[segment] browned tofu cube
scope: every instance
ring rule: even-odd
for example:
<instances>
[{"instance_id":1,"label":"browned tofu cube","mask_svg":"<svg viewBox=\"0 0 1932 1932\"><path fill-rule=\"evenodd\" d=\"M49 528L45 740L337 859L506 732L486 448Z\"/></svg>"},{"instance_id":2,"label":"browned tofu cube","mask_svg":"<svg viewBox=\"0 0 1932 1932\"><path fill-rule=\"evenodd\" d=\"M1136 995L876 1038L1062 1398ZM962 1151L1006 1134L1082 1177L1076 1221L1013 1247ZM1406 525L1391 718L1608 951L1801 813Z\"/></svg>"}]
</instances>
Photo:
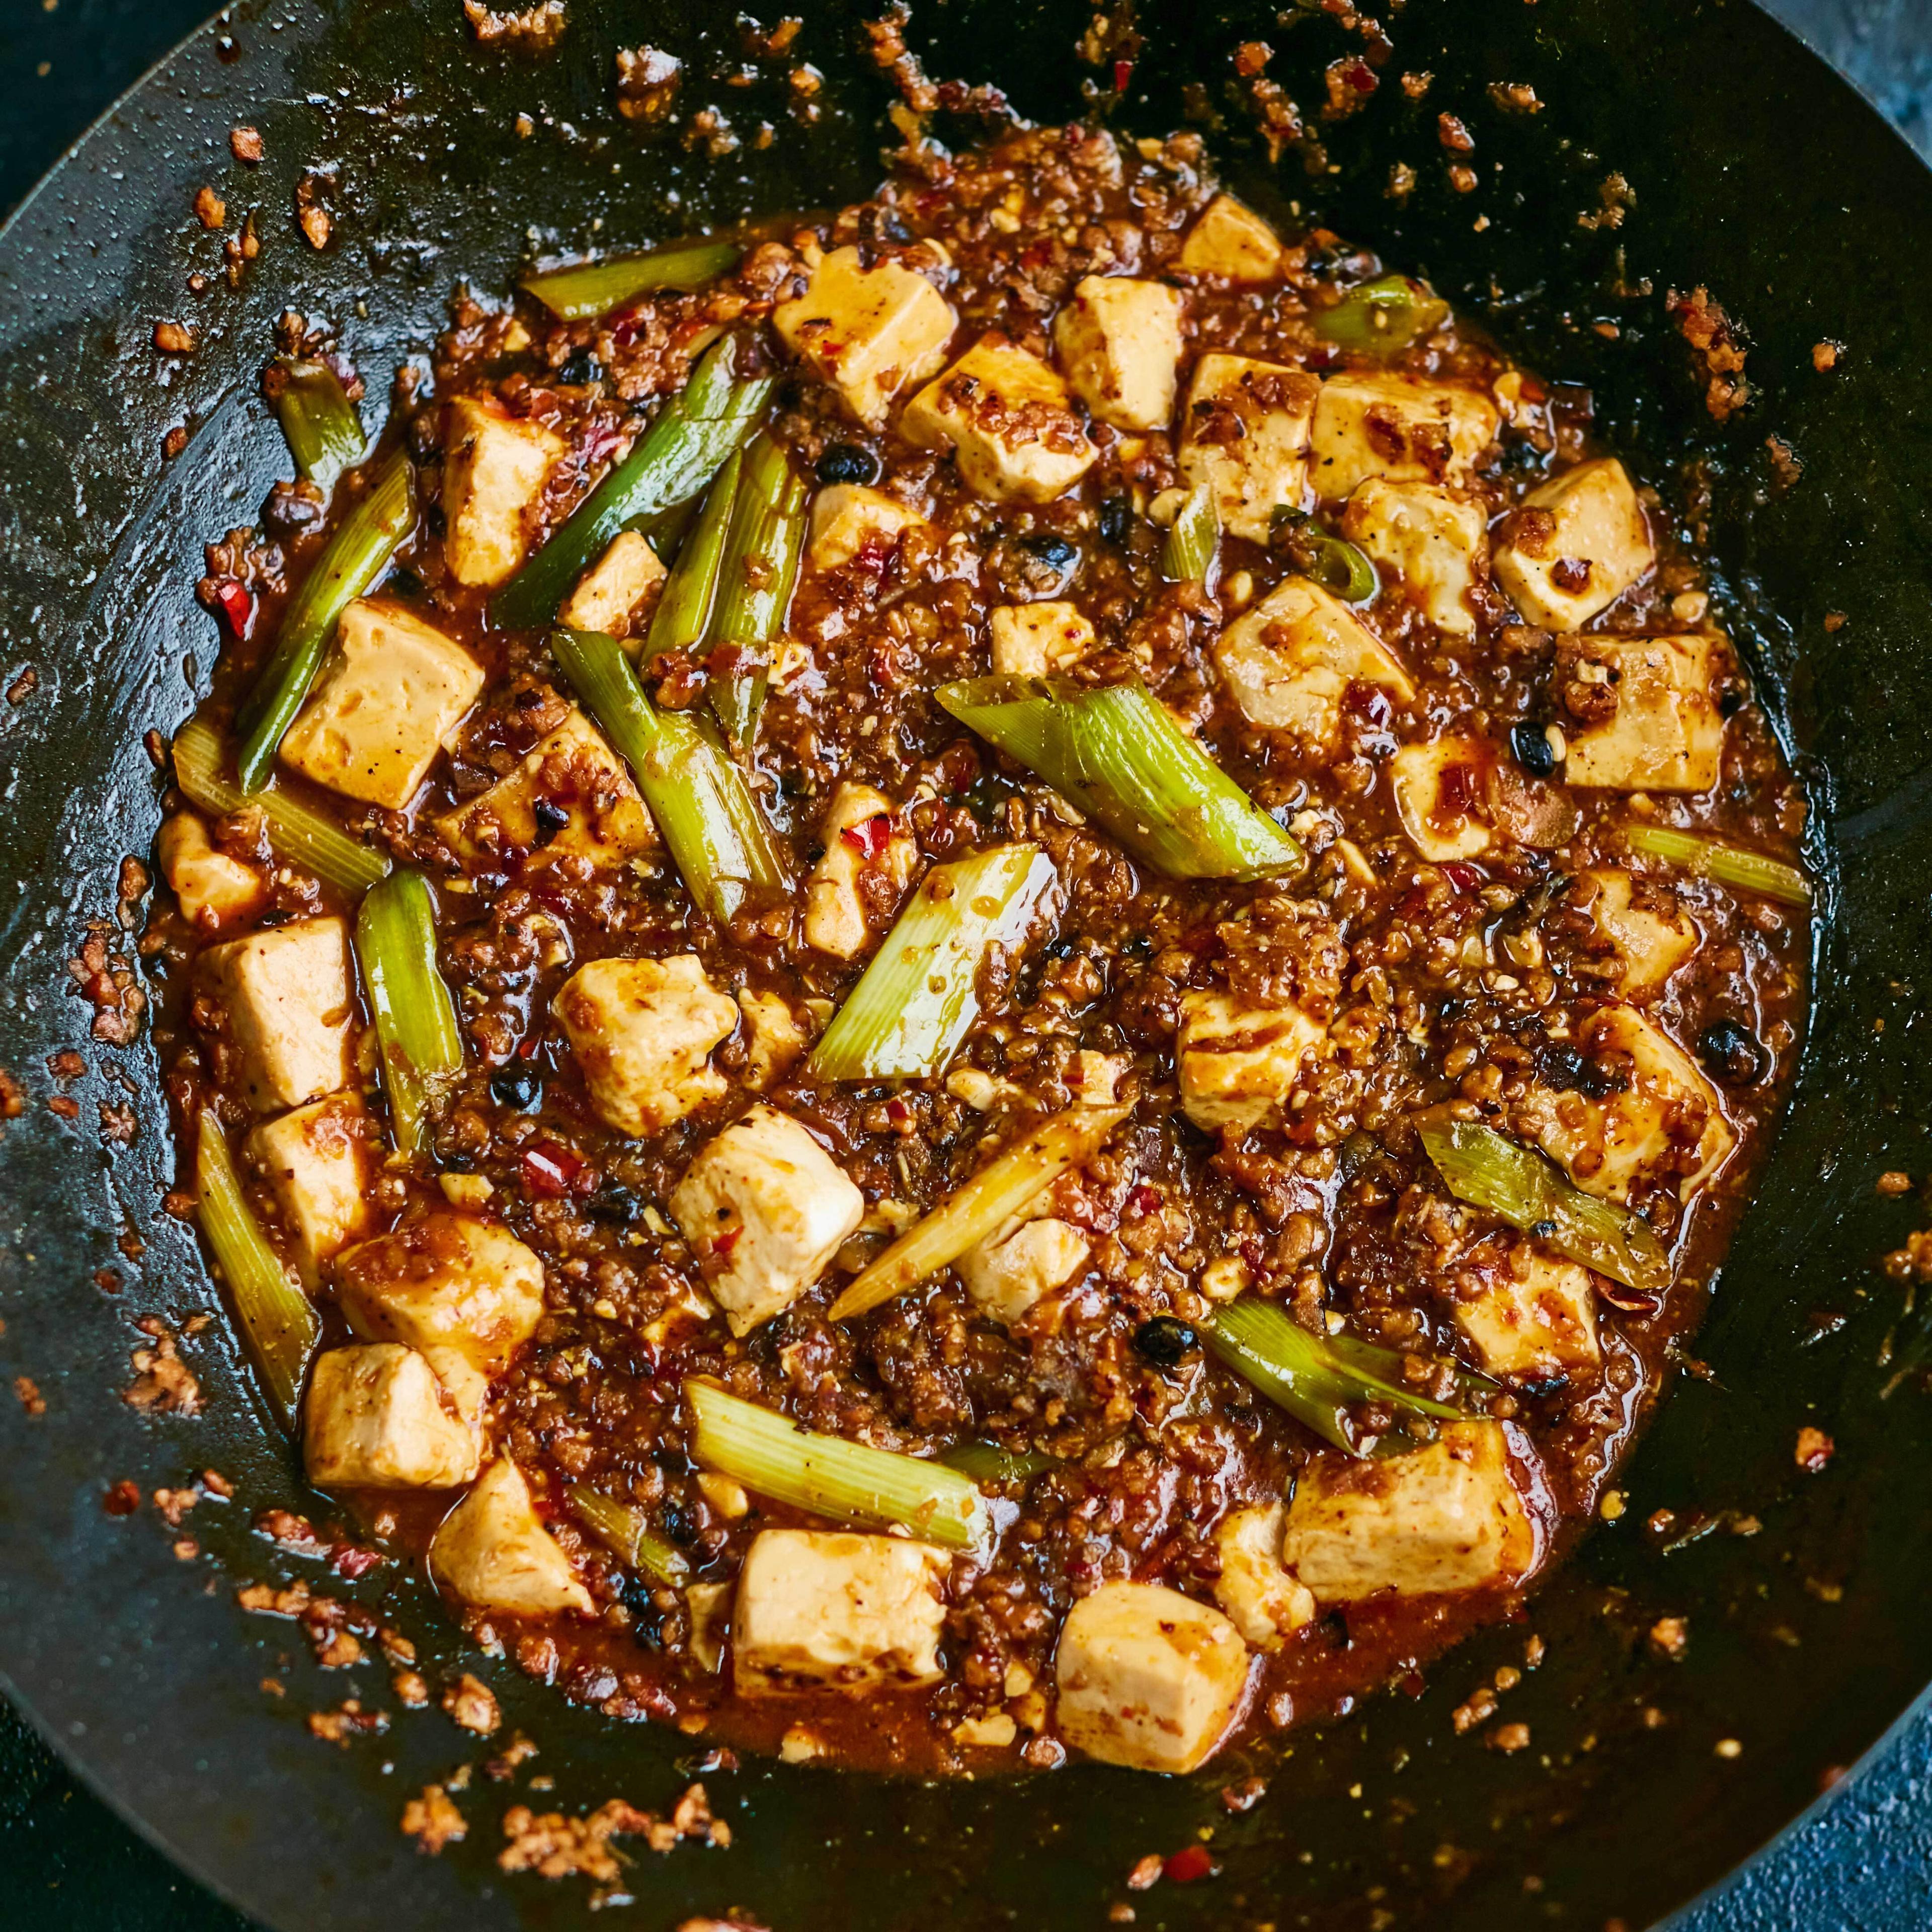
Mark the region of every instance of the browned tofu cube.
<instances>
[{"instance_id":1,"label":"browned tofu cube","mask_svg":"<svg viewBox=\"0 0 1932 1932\"><path fill-rule=\"evenodd\" d=\"M1457 1324L1475 1348L1483 1369L1492 1376L1539 1384L1593 1371L1601 1360L1593 1280L1590 1270L1546 1252L1534 1243L1524 1240L1468 1269L1455 1312Z\"/></svg>"},{"instance_id":2,"label":"browned tofu cube","mask_svg":"<svg viewBox=\"0 0 1932 1932\"><path fill-rule=\"evenodd\" d=\"M1281 1558L1286 1516L1285 1506L1279 1502L1234 1510L1216 1527L1214 1540L1221 1570L1214 1587L1216 1598L1247 1644L1268 1652L1280 1648L1288 1636L1313 1621L1317 1608L1311 1592L1286 1570Z\"/></svg>"},{"instance_id":3,"label":"browned tofu cube","mask_svg":"<svg viewBox=\"0 0 1932 1932\"><path fill-rule=\"evenodd\" d=\"M1180 292L1162 284L1130 278L1088 276L1082 280L1054 322L1055 351L1071 388L1096 419L1130 431L1166 428L1172 418L1183 344L1181 321L1186 300Z\"/></svg>"},{"instance_id":4,"label":"browned tofu cube","mask_svg":"<svg viewBox=\"0 0 1932 1932\"><path fill-rule=\"evenodd\" d=\"M804 922L807 944L836 958L850 959L868 950L875 934L889 926L918 861L917 844L897 820L892 801L872 788L848 781L839 784L819 830L824 850L807 883Z\"/></svg>"},{"instance_id":5,"label":"browned tofu cube","mask_svg":"<svg viewBox=\"0 0 1932 1932\"><path fill-rule=\"evenodd\" d=\"M1509 536L1497 548L1494 566L1498 581L1527 622L1560 631L1576 631L1651 571L1655 554L1643 510L1626 471L1616 458L1601 458L1577 465L1532 491L1506 526Z\"/></svg>"},{"instance_id":6,"label":"browned tofu cube","mask_svg":"<svg viewBox=\"0 0 1932 1932\"><path fill-rule=\"evenodd\" d=\"M1677 968L1696 951L1701 937L1695 921L1681 908L1672 890L1652 880L1634 880L1630 874L1612 867L1588 870L1580 874L1570 902L1588 913L1612 952L1615 974L1610 983L1622 998L1641 1003L1660 991Z\"/></svg>"},{"instance_id":7,"label":"browned tofu cube","mask_svg":"<svg viewBox=\"0 0 1932 1932\"><path fill-rule=\"evenodd\" d=\"M626 530L614 539L596 562L578 582L560 614L560 622L566 627L624 639L632 634L632 616L653 588L664 580L668 572L647 539L640 532Z\"/></svg>"},{"instance_id":8,"label":"browned tofu cube","mask_svg":"<svg viewBox=\"0 0 1932 1932\"><path fill-rule=\"evenodd\" d=\"M664 959L603 959L582 967L557 994L552 1007L565 1029L599 1116L622 1133L637 1136L655 1132L727 1090L727 1082L707 1060L710 1050L734 1031L740 1016L735 1003L711 984L695 954Z\"/></svg>"},{"instance_id":9,"label":"browned tofu cube","mask_svg":"<svg viewBox=\"0 0 1932 1932\"><path fill-rule=\"evenodd\" d=\"M1482 502L1465 494L1425 483L1396 483L1372 476L1363 482L1349 497L1342 518L1342 532L1376 562L1395 570L1408 596L1435 628L1454 635L1472 635L1478 626L1470 596L1487 566L1486 515Z\"/></svg>"},{"instance_id":10,"label":"browned tofu cube","mask_svg":"<svg viewBox=\"0 0 1932 1932\"><path fill-rule=\"evenodd\" d=\"M422 1354L400 1345L382 1342L330 1350L318 1357L304 1406L305 1464L310 1481L319 1486L389 1489L453 1487L470 1482L476 1473L480 1454L474 1432L446 1401L440 1382Z\"/></svg>"},{"instance_id":11,"label":"browned tofu cube","mask_svg":"<svg viewBox=\"0 0 1932 1932\"><path fill-rule=\"evenodd\" d=\"M1042 1212L1036 1218L1016 1217L958 1257L954 1265L977 1310L992 1320L1010 1325L1046 1295L1066 1285L1084 1268L1091 1249L1089 1238L1082 1229L1066 1221Z\"/></svg>"},{"instance_id":12,"label":"browned tofu cube","mask_svg":"<svg viewBox=\"0 0 1932 1932\"><path fill-rule=\"evenodd\" d=\"M1098 457L1058 374L1042 359L998 331L990 332L907 405L900 423L903 435L916 445L952 448L962 478L972 490L992 500L1046 503L1056 500L1082 478Z\"/></svg>"},{"instance_id":13,"label":"browned tofu cube","mask_svg":"<svg viewBox=\"0 0 1932 1932\"><path fill-rule=\"evenodd\" d=\"M1180 467L1189 485L1211 490L1222 526L1232 535L1264 544L1268 541L1276 510L1300 511L1306 494L1311 424L1320 383L1306 372L1245 356L1210 352L1200 358L1189 387L1180 427Z\"/></svg>"},{"instance_id":14,"label":"browned tofu cube","mask_svg":"<svg viewBox=\"0 0 1932 1932\"><path fill-rule=\"evenodd\" d=\"M1402 826L1419 854L1435 862L1471 858L1490 848L1492 832L1478 810L1485 768L1492 757L1485 746L1470 738L1452 736L1400 748L1389 763L1390 788Z\"/></svg>"},{"instance_id":15,"label":"browned tofu cube","mask_svg":"<svg viewBox=\"0 0 1932 1932\"><path fill-rule=\"evenodd\" d=\"M202 932L208 934L245 920L260 908L266 898L267 884L260 869L216 850L202 820L194 812L176 812L164 820L157 838L157 855L164 874L178 899L184 919Z\"/></svg>"},{"instance_id":16,"label":"browned tofu cube","mask_svg":"<svg viewBox=\"0 0 1932 1932\"><path fill-rule=\"evenodd\" d=\"M820 489L813 497L806 560L813 570L824 572L840 568L868 555L881 567L908 530L922 525L925 520L904 504L879 490L856 484L838 484Z\"/></svg>"},{"instance_id":17,"label":"browned tofu cube","mask_svg":"<svg viewBox=\"0 0 1932 1932\"><path fill-rule=\"evenodd\" d=\"M202 969L210 990L223 1009L231 1040L240 1058L244 1088L251 1106L261 1112L296 1106L346 1087L351 1077L350 1052L353 1020L347 932L342 919L327 916L268 928L212 948L202 956Z\"/></svg>"},{"instance_id":18,"label":"browned tofu cube","mask_svg":"<svg viewBox=\"0 0 1932 1932\"><path fill-rule=\"evenodd\" d=\"M1570 784L1628 791L1703 792L1716 784L1720 771L1724 724L1712 688L1716 674L1729 664L1724 640L1708 634L1657 638L1582 637L1565 640L1558 652L1557 682L1568 714L1564 777Z\"/></svg>"},{"instance_id":19,"label":"browned tofu cube","mask_svg":"<svg viewBox=\"0 0 1932 1932\"><path fill-rule=\"evenodd\" d=\"M1078 662L1094 649L1096 640L1091 623L1071 602L1054 600L994 608L989 616L992 664L995 673L1001 675L1041 677L1058 674Z\"/></svg>"},{"instance_id":20,"label":"browned tofu cube","mask_svg":"<svg viewBox=\"0 0 1932 1932\"><path fill-rule=\"evenodd\" d=\"M1292 1003L1253 1009L1228 994L1197 989L1184 996L1175 1047L1182 1107L1191 1120L1205 1130L1246 1131L1285 1109L1309 1057L1324 1055L1328 1049L1326 1027Z\"/></svg>"},{"instance_id":21,"label":"browned tofu cube","mask_svg":"<svg viewBox=\"0 0 1932 1932\"><path fill-rule=\"evenodd\" d=\"M550 470L568 447L562 439L542 423L512 418L488 401L466 397L448 405L442 495L446 525L445 556L452 574L460 584L488 588L502 584L520 567L529 544L529 513L540 497Z\"/></svg>"},{"instance_id":22,"label":"browned tofu cube","mask_svg":"<svg viewBox=\"0 0 1932 1932\"><path fill-rule=\"evenodd\" d=\"M293 1238L299 1272L311 1290L320 1283L322 1265L366 1232L370 1215L368 1192L380 1136L357 1094L346 1091L294 1109L254 1129L245 1148L275 1197L281 1220Z\"/></svg>"},{"instance_id":23,"label":"browned tofu cube","mask_svg":"<svg viewBox=\"0 0 1932 1932\"><path fill-rule=\"evenodd\" d=\"M568 1610L589 1614L596 1607L588 1591L576 1576L568 1558L536 1514L525 1478L506 1456L490 1465L436 1532L428 1552L430 1570L438 1581L465 1604L534 1616Z\"/></svg>"},{"instance_id":24,"label":"browned tofu cube","mask_svg":"<svg viewBox=\"0 0 1932 1932\"><path fill-rule=\"evenodd\" d=\"M1214 646L1216 663L1230 693L1245 717L1255 724L1292 732L1316 748L1329 746L1340 730L1343 701L1352 684L1378 686L1402 706L1414 703L1417 692L1402 665L1343 602L1307 579L1291 577L1226 628Z\"/></svg>"},{"instance_id":25,"label":"browned tofu cube","mask_svg":"<svg viewBox=\"0 0 1932 1932\"><path fill-rule=\"evenodd\" d=\"M1368 478L1456 487L1467 484L1478 460L1495 438L1500 418L1492 400L1475 391L1393 374L1351 374L1332 376L1322 383L1312 418L1310 479L1323 503L1343 502Z\"/></svg>"},{"instance_id":26,"label":"browned tofu cube","mask_svg":"<svg viewBox=\"0 0 1932 1932\"><path fill-rule=\"evenodd\" d=\"M788 349L823 380L836 388L854 417L872 428L883 428L894 398L940 367L956 325L952 308L930 280L900 262L888 260L872 262L855 246L835 249L818 262L804 296L779 304L773 312L773 326Z\"/></svg>"},{"instance_id":27,"label":"browned tofu cube","mask_svg":"<svg viewBox=\"0 0 1932 1932\"><path fill-rule=\"evenodd\" d=\"M1178 265L1184 273L1239 283L1264 283L1279 278L1282 248L1280 236L1262 218L1230 195L1218 194L1196 220L1183 244Z\"/></svg>"}]
</instances>

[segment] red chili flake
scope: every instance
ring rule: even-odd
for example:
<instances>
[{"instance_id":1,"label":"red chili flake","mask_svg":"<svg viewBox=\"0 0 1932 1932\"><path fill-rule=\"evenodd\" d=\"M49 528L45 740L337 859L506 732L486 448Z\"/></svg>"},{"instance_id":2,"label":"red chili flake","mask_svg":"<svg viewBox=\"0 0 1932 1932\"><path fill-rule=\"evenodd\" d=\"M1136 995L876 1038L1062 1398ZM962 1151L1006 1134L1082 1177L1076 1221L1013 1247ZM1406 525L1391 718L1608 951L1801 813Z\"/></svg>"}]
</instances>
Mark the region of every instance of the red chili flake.
<instances>
[{"instance_id":1,"label":"red chili flake","mask_svg":"<svg viewBox=\"0 0 1932 1932\"><path fill-rule=\"evenodd\" d=\"M895 1126L904 1126L912 1119L911 1108L902 1099L895 1097L887 1102L886 1109L888 1118Z\"/></svg>"},{"instance_id":2,"label":"red chili flake","mask_svg":"<svg viewBox=\"0 0 1932 1932\"><path fill-rule=\"evenodd\" d=\"M1450 861L1443 864L1442 869L1454 887L1460 892L1472 892L1478 890L1483 883L1483 875L1475 867L1460 861Z\"/></svg>"},{"instance_id":3,"label":"red chili flake","mask_svg":"<svg viewBox=\"0 0 1932 1932\"><path fill-rule=\"evenodd\" d=\"M1378 78L1365 61L1357 59L1348 64L1343 69L1343 76L1348 86L1358 93L1366 95L1373 92L1378 85Z\"/></svg>"},{"instance_id":4,"label":"red chili flake","mask_svg":"<svg viewBox=\"0 0 1932 1932\"><path fill-rule=\"evenodd\" d=\"M599 466L620 441L620 433L614 424L599 421L592 422L587 430L580 453L584 467L587 470Z\"/></svg>"},{"instance_id":5,"label":"red chili flake","mask_svg":"<svg viewBox=\"0 0 1932 1932\"><path fill-rule=\"evenodd\" d=\"M125 1517L138 1511L142 1501L142 1493L137 1485L130 1480L123 1480L113 1485L106 1492L103 1504L104 1511L112 1517Z\"/></svg>"},{"instance_id":6,"label":"red chili flake","mask_svg":"<svg viewBox=\"0 0 1932 1932\"><path fill-rule=\"evenodd\" d=\"M242 584L232 579L224 579L218 584L214 594L231 632L237 638L245 638L256 608L253 596Z\"/></svg>"},{"instance_id":7,"label":"red chili flake","mask_svg":"<svg viewBox=\"0 0 1932 1932\"><path fill-rule=\"evenodd\" d=\"M886 850L890 842L892 829L890 815L881 812L856 825L842 829L841 838L867 860L878 858Z\"/></svg>"},{"instance_id":8,"label":"red chili flake","mask_svg":"<svg viewBox=\"0 0 1932 1932\"><path fill-rule=\"evenodd\" d=\"M1185 1847L1166 1858L1163 1866L1164 1876L1172 1882L1182 1885L1214 1875L1218 1870L1204 1845L1196 1844Z\"/></svg>"},{"instance_id":9,"label":"red chili flake","mask_svg":"<svg viewBox=\"0 0 1932 1932\"><path fill-rule=\"evenodd\" d=\"M1133 68L1133 62L1126 59L1117 59L1113 64L1114 91L1118 94L1124 94L1129 85Z\"/></svg>"},{"instance_id":10,"label":"red chili flake","mask_svg":"<svg viewBox=\"0 0 1932 1932\"><path fill-rule=\"evenodd\" d=\"M1448 765L1442 770L1438 782L1439 808L1442 812L1466 815L1472 810L1475 799L1478 773L1472 765L1460 763Z\"/></svg>"},{"instance_id":11,"label":"red chili flake","mask_svg":"<svg viewBox=\"0 0 1932 1932\"><path fill-rule=\"evenodd\" d=\"M1344 692L1343 708L1348 715L1363 726L1376 730L1386 730L1393 717L1393 704L1388 692L1380 686L1362 681L1352 681Z\"/></svg>"},{"instance_id":12,"label":"red chili flake","mask_svg":"<svg viewBox=\"0 0 1932 1932\"><path fill-rule=\"evenodd\" d=\"M577 1155L550 1142L538 1142L524 1150L521 1163L526 1192L553 1198L565 1194L584 1164Z\"/></svg>"},{"instance_id":13,"label":"red chili flake","mask_svg":"<svg viewBox=\"0 0 1932 1932\"><path fill-rule=\"evenodd\" d=\"M346 1580L353 1580L361 1577L385 1562L382 1555L374 1550L353 1545L339 1546L331 1555L330 1568Z\"/></svg>"},{"instance_id":14,"label":"red chili flake","mask_svg":"<svg viewBox=\"0 0 1932 1932\"><path fill-rule=\"evenodd\" d=\"M1835 1444L1830 1435L1808 1425L1798 1430L1795 1454L1798 1466L1808 1473L1816 1474L1824 1470L1835 1452Z\"/></svg>"},{"instance_id":15,"label":"red chili flake","mask_svg":"<svg viewBox=\"0 0 1932 1932\"><path fill-rule=\"evenodd\" d=\"M712 1244L713 1254L719 1259L728 1259L740 1240L743 1231L742 1226L734 1226L716 1238Z\"/></svg>"},{"instance_id":16,"label":"red chili flake","mask_svg":"<svg viewBox=\"0 0 1932 1932\"><path fill-rule=\"evenodd\" d=\"M1144 1182L1136 1186L1129 1197L1129 1205L1138 1214L1146 1215L1154 1212L1162 1204L1163 1196L1160 1190Z\"/></svg>"}]
</instances>

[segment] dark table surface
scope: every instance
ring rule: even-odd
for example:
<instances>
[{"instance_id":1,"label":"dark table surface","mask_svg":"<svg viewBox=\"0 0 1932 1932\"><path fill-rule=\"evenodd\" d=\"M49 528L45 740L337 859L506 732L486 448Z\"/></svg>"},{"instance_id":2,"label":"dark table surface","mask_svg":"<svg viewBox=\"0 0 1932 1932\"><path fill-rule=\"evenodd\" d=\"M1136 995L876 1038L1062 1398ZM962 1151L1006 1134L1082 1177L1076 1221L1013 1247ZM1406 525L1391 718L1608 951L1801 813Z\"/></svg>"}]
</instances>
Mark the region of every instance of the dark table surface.
<instances>
[{"instance_id":1,"label":"dark table surface","mask_svg":"<svg viewBox=\"0 0 1932 1932\"><path fill-rule=\"evenodd\" d=\"M1922 1709L1900 1727L1862 1773L1723 1892L1679 1920L1676 1932L1918 1932L1932 1924L1932 1709ZM244 1932L248 1923L184 1878L68 1775L34 1735L0 1701L0 1927L38 1923L68 1932ZM72 141L129 85L210 12L209 0L0 0L0 76L14 108L0 118L0 212L10 211ZM1764 0L1764 4L1846 74L1928 158L1932 158L1932 0Z\"/></svg>"}]
</instances>

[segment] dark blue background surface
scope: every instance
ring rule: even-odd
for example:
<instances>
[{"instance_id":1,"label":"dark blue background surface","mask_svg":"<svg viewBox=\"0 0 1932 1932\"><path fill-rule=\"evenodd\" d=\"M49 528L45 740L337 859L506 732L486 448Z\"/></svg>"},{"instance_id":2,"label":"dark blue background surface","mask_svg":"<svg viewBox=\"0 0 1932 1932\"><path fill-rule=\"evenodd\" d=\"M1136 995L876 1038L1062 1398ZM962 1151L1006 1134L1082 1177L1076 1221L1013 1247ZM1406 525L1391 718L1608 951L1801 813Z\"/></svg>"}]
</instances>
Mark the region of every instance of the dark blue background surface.
<instances>
[{"instance_id":1,"label":"dark blue background surface","mask_svg":"<svg viewBox=\"0 0 1932 1932\"><path fill-rule=\"evenodd\" d=\"M1717 1897L1683 1917L1674 1932L1916 1932L1932 1924L1932 1712L1907 1722L1865 1772ZM38 1923L66 1932L244 1932L244 1923L181 1877L88 1794L76 1787L37 1740L0 1702L0 1928ZM129 84L206 14L209 0L0 0L0 76L10 111L0 117L0 210L10 209L72 140ZM1768 7L1843 70L1928 156L1932 156L1932 0L1766 0Z\"/></svg>"}]
</instances>

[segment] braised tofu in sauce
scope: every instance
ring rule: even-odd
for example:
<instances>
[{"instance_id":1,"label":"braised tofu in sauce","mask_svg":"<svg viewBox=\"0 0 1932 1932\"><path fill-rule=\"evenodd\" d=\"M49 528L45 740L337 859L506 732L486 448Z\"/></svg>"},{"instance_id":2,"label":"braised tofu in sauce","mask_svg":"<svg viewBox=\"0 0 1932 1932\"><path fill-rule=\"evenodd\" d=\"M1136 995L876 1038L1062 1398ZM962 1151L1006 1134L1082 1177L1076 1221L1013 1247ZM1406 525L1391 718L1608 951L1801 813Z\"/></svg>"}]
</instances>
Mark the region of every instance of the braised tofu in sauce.
<instances>
[{"instance_id":1,"label":"braised tofu in sauce","mask_svg":"<svg viewBox=\"0 0 1932 1932\"><path fill-rule=\"evenodd\" d=\"M202 719L272 790L236 811L178 765L158 856L170 888L148 937L182 1144L205 1116L230 1145L254 1228L320 1318L295 1421L311 1478L366 1534L425 1558L455 1618L572 1699L754 1748L926 1773L1104 1762L1182 1773L1372 1692L1516 1606L1592 1516L1700 1306L1797 1060L1805 1004L1804 806L1658 477L1598 442L1585 399L1514 366L1429 293L1218 191L1194 136L1132 144L1080 127L1019 132L830 218L766 223L714 280L584 322L469 297L367 466L211 549L211 578L254 599L254 622L229 638ZM398 460L412 478L408 523L294 684L272 649L304 578ZM1428 1150L1452 1127L1598 1217L1508 1222ZM716 448L666 463L678 412L698 393ZM1721 848L1776 862L1772 892L1726 884ZM614 521L576 514L593 489L643 507Z\"/></svg>"}]
</instances>

